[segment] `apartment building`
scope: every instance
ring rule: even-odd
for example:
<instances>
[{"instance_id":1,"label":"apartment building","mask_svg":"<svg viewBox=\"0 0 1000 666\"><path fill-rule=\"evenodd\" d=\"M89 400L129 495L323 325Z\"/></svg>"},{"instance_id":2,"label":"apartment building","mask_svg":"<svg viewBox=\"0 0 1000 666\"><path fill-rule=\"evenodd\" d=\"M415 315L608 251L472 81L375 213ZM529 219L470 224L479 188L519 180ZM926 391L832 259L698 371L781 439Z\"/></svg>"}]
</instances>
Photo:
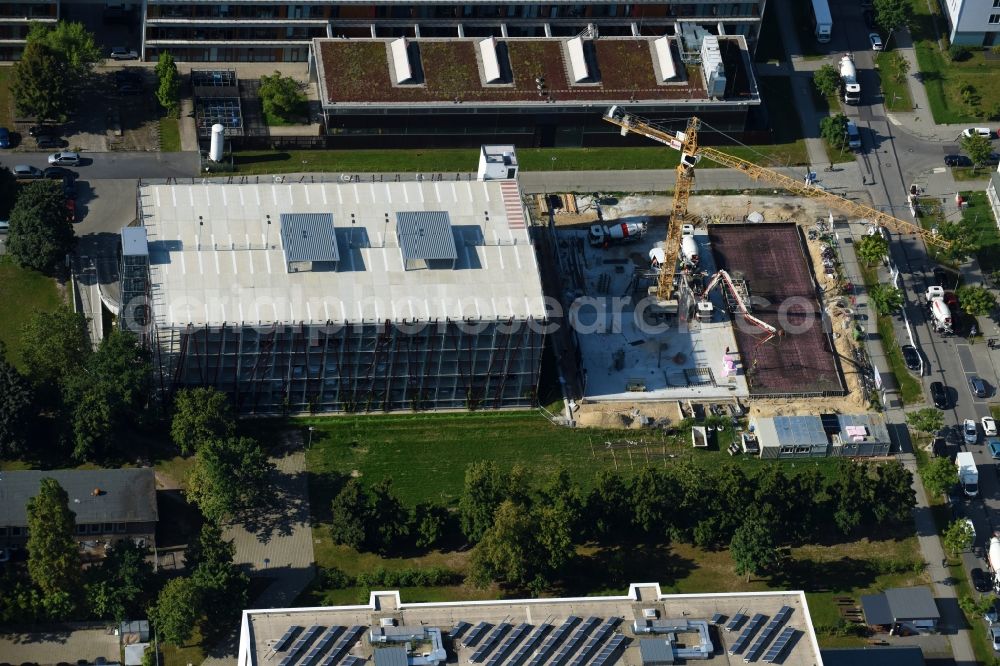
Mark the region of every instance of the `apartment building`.
<instances>
[{"instance_id":1,"label":"apartment building","mask_svg":"<svg viewBox=\"0 0 1000 666\"><path fill-rule=\"evenodd\" d=\"M753 50L767 0L715 1L641 0L628 3L613 3L597 0L548 1L514 0L502 4L469 0L462 2L377 0L303 1L292 4L265 4L249 0L226 2L202 2L195 0L146 0L142 7L142 53L145 60L155 60L161 51L170 51L179 62L307 62L312 39L318 38L359 38L568 37L581 33L592 23L605 36L656 36L680 34L682 24L698 25L715 35L743 35Z\"/></svg>"},{"instance_id":2,"label":"apartment building","mask_svg":"<svg viewBox=\"0 0 1000 666\"><path fill-rule=\"evenodd\" d=\"M959 45L991 47L1000 44L1000 0L939 0L948 22L950 43Z\"/></svg>"},{"instance_id":3,"label":"apartment building","mask_svg":"<svg viewBox=\"0 0 1000 666\"><path fill-rule=\"evenodd\" d=\"M59 17L59 0L22 0L18 2L0 3L0 60L10 61L19 59L24 47L30 22L43 22L55 23Z\"/></svg>"}]
</instances>

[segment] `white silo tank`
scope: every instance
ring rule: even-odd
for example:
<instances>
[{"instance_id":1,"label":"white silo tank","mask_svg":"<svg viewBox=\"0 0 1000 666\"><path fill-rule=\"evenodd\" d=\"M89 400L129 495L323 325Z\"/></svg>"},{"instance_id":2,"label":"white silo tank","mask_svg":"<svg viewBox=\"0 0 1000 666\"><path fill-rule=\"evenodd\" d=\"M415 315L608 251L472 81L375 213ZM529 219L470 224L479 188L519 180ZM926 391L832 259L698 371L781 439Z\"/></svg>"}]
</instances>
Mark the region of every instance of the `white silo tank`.
<instances>
[{"instance_id":1,"label":"white silo tank","mask_svg":"<svg viewBox=\"0 0 1000 666\"><path fill-rule=\"evenodd\" d=\"M215 162L221 162L223 157L224 135L224 126L221 124L214 124L212 127L211 142L210 146L209 159Z\"/></svg>"}]
</instances>

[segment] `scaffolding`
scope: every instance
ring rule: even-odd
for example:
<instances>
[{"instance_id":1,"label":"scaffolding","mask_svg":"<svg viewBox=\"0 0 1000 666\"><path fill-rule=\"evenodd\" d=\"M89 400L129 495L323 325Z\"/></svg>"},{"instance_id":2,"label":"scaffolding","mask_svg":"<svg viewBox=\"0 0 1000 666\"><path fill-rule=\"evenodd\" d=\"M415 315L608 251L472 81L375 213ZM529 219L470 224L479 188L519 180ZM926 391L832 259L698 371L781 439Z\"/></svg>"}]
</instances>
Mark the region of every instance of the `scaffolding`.
<instances>
[{"instance_id":1,"label":"scaffolding","mask_svg":"<svg viewBox=\"0 0 1000 666\"><path fill-rule=\"evenodd\" d=\"M535 403L544 338L542 321L505 318L487 322L449 319L426 323L384 321L342 325L331 322L324 325L295 324L196 326L157 329L154 356L169 393L185 387L211 386L228 394L241 414L256 414L378 411L525 407Z\"/></svg>"}]
</instances>

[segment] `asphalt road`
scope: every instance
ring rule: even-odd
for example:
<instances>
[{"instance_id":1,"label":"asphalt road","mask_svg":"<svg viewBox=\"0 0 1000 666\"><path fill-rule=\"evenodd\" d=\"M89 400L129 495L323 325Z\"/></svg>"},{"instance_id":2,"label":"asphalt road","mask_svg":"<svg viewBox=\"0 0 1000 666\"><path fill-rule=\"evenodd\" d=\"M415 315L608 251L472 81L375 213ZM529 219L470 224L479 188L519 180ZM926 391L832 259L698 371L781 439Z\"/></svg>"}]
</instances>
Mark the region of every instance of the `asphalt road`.
<instances>
[{"instance_id":1,"label":"asphalt road","mask_svg":"<svg viewBox=\"0 0 1000 666\"><path fill-rule=\"evenodd\" d=\"M81 179L95 180L102 179L119 179L126 176L149 178L190 177L198 174L199 160L197 153L121 152L110 152L106 153L82 153L85 161L81 167L71 167L74 171L78 172ZM42 168L48 166L47 159L54 150L41 153L22 152L3 155L0 164L9 167L19 164L25 164Z\"/></svg>"}]
</instances>

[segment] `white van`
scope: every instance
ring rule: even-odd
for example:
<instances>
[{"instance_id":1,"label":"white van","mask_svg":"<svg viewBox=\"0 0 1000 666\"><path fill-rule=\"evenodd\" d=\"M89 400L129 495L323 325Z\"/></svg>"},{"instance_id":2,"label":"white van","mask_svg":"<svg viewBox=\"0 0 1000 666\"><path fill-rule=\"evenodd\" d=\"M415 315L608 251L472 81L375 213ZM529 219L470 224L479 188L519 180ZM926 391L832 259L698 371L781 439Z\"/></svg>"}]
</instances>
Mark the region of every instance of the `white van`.
<instances>
[{"instance_id":1,"label":"white van","mask_svg":"<svg viewBox=\"0 0 1000 666\"><path fill-rule=\"evenodd\" d=\"M0 234L7 234L9 230L9 220L0 220Z\"/></svg>"},{"instance_id":2,"label":"white van","mask_svg":"<svg viewBox=\"0 0 1000 666\"><path fill-rule=\"evenodd\" d=\"M852 149L857 150L862 147L860 133L857 126L853 121L849 121L847 124L846 134L848 146Z\"/></svg>"},{"instance_id":3,"label":"white van","mask_svg":"<svg viewBox=\"0 0 1000 666\"><path fill-rule=\"evenodd\" d=\"M961 135L964 137L969 137L976 135L991 139L993 138L993 133L989 128L981 127L975 127L971 128L968 128L962 131Z\"/></svg>"}]
</instances>

